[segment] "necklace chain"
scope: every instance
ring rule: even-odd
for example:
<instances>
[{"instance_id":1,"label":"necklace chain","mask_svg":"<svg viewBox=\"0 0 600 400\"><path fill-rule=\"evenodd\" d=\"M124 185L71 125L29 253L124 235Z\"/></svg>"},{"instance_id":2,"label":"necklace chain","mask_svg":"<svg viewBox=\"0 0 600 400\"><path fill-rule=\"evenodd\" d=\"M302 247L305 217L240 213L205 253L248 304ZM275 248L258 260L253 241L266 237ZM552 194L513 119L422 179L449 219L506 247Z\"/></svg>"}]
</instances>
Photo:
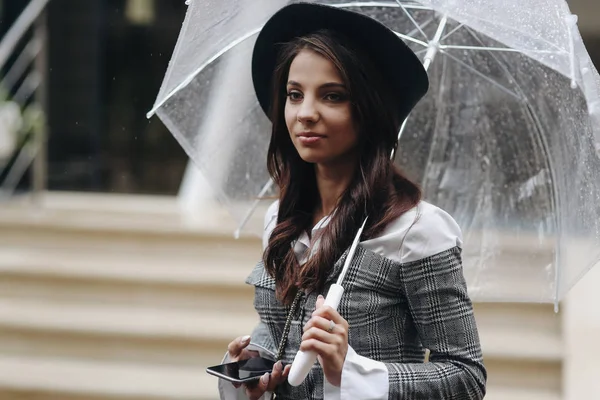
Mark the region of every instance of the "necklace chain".
<instances>
[{"instance_id":1,"label":"necklace chain","mask_svg":"<svg viewBox=\"0 0 600 400\"><path fill-rule=\"evenodd\" d=\"M278 361L282 359L285 347L287 343L290 329L291 329L291 322L298 308L299 302L302 295L302 290L298 288L298 290L290 308L286 321L282 337L279 346L276 361Z\"/></svg>"}]
</instances>

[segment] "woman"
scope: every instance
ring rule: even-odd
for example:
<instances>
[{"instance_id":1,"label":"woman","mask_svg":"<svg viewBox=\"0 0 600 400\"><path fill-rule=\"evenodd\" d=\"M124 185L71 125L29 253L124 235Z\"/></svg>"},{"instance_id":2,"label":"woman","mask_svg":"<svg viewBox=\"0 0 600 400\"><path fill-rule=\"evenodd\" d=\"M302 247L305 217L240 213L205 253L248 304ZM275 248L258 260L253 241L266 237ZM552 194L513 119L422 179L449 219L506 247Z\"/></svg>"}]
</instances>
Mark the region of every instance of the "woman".
<instances>
[{"instance_id":1,"label":"woman","mask_svg":"<svg viewBox=\"0 0 600 400\"><path fill-rule=\"evenodd\" d=\"M427 75L417 58L394 33L372 19L353 12L314 4L294 4L280 10L267 22L256 41L253 57L253 80L259 102L273 123L268 159L269 172L280 189L279 200L270 207L265 218L263 262L257 265L246 281L255 286L255 307L262 321L250 337L238 338L229 344L228 361L268 354L286 362L285 369L280 362L255 385L238 388L220 381L221 397L257 399L274 391L279 399L483 399L486 379L476 325L461 268L461 232L455 221L444 211L421 200L421 190L393 166L390 155L395 149L400 125L428 88ZM337 311L323 306L323 295L336 279L354 236L367 216L366 227L343 284L345 291ZM317 352L318 360L301 386L292 387L285 381L297 349ZM431 352L425 363L425 348Z\"/></svg>"}]
</instances>

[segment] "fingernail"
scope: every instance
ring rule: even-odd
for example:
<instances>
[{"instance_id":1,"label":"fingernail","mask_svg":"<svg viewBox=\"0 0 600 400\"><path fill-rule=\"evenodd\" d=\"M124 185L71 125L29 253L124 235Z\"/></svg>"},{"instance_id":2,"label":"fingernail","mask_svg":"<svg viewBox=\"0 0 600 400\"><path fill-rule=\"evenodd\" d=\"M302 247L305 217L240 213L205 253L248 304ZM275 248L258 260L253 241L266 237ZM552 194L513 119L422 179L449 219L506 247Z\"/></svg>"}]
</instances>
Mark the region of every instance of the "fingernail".
<instances>
[{"instance_id":1,"label":"fingernail","mask_svg":"<svg viewBox=\"0 0 600 400\"><path fill-rule=\"evenodd\" d=\"M276 370L280 372L282 369L282 362L280 361L279 360L276 364Z\"/></svg>"},{"instance_id":2,"label":"fingernail","mask_svg":"<svg viewBox=\"0 0 600 400\"><path fill-rule=\"evenodd\" d=\"M318 295L318 299L324 299L323 295Z\"/></svg>"},{"instance_id":3,"label":"fingernail","mask_svg":"<svg viewBox=\"0 0 600 400\"><path fill-rule=\"evenodd\" d=\"M251 336L249 335L247 335L241 338L241 343L246 343L250 340Z\"/></svg>"},{"instance_id":4,"label":"fingernail","mask_svg":"<svg viewBox=\"0 0 600 400\"><path fill-rule=\"evenodd\" d=\"M265 373L261 378L262 383L267 384L269 381L269 373Z\"/></svg>"}]
</instances>

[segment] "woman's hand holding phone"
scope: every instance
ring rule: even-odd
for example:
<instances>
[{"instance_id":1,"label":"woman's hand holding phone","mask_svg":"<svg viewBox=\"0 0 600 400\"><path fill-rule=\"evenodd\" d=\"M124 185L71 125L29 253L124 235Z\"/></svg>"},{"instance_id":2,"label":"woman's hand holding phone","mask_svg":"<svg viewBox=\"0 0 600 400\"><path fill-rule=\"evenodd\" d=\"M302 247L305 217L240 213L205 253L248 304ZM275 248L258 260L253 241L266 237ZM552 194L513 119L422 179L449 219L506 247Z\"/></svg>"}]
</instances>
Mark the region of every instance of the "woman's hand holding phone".
<instances>
[{"instance_id":1,"label":"woman's hand holding phone","mask_svg":"<svg viewBox=\"0 0 600 400\"><path fill-rule=\"evenodd\" d=\"M291 365L283 366L281 360L275 364L271 373L265 373L256 383L250 384L244 384L247 397L251 400L258 400L266 391L274 391L277 386L287 378ZM248 359L252 357L258 357L260 353L246 349L250 342L250 336L245 336L243 337L238 337L228 345L228 350L230 361L233 362ZM237 388L241 385L233 383L233 385Z\"/></svg>"},{"instance_id":2,"label":"woman's hand holding phone","mask_svg":"<svg viewBox=\"0 0 600 400\"><path fill-rule=\"evenodd\" d=\"M247 335L248 336L238 337L233 341L229 343L228 347L229 361L234 362L248 359L254 357L258 357L259 353L256 351L247 350L246 347L249 345L251 336Z\"/></svg>"},{"instance_id":3,"label":"woman's hand holding phone","mask_svg":"<svg viewBox=\"0 0 600 400\"><path fill-rule=\"evenodd\" d=\"M253 357L258 357L259 353L256 351L251 351L246 349L250 342L251 337L248 334L247 336L239 337L230 342L228 346L229 362L236 362L242 360L246 360ZM237 383L232 384L238 389L241 385Z\"/></svg>"}]
</instances>

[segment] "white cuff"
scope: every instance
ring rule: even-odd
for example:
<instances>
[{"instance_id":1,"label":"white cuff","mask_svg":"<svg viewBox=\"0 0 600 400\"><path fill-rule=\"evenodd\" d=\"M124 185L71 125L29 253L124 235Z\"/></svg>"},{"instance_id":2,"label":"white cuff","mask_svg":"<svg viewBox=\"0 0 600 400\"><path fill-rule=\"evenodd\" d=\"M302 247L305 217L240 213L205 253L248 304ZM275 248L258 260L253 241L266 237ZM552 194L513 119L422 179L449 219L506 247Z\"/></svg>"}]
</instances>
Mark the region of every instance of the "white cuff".
<instances>
[{"instance_id":1,"label":"white cuff","mask_svg":"<svg viewBox=\"0 0 600 400\"><path fill-rule=\"evenodd\" d=\"M388 400L389 384L388 370L384 363L377 361L358 355L351 346L349 346L342 372L341 387L337 387L328 382L324 376L324 400L361 400L365 399L374 400Z\"/></svg>"}]
</instances>

